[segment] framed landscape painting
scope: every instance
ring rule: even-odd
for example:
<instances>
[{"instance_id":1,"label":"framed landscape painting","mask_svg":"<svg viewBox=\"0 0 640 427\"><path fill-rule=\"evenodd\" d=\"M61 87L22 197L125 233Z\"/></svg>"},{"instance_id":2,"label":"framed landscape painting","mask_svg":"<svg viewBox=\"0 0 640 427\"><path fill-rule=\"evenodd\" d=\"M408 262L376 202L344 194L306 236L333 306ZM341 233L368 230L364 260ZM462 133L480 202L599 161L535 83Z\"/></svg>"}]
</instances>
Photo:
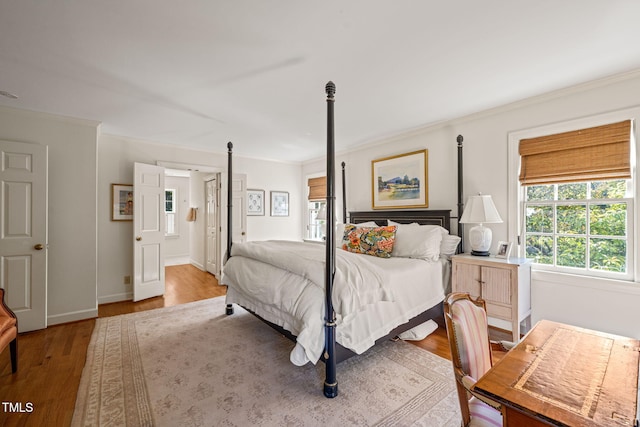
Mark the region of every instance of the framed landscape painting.
<instances>
[{"instance_id":1,"label":"framed landscape painting","mask_svg":"<svg viewBox=\"0 0 640 427\"><path fill-rule=\"evenodd\" d=\"M372 209L423 208L428 208L428 149L403 154L379 159L372 161Z\"/></svg>"}]
</instances>

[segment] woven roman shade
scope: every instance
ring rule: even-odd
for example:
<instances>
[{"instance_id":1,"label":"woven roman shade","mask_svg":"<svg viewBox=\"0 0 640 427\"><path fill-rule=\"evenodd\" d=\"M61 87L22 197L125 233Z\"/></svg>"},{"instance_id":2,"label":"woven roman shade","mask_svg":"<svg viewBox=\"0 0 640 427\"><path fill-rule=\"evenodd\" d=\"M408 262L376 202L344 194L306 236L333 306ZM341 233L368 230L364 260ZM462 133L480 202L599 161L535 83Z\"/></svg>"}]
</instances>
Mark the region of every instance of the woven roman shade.
<instances>
[{"instance_id":1,"label":"woven roman shade","mask_svg":"<svg viewBox=\"0 0 640 427\"><path fill-rule=\"evenodd\" d=\"M585 129L521 140L519 147L519 153L521 157L521 169L519 178L522 185L535 185L571 182L614 179L631 179L630 152L631 120Z\"/></svg>"},{"instance_id":2,"label":"woven roman shade","mask_svg":"<svg viewBox=\"0 0 640 427\"><path fill-rule=\"evenodd\" d=\"M326 201L326 176L322 176L324 177L310 178L308 181L309 192L308 199L310 201Z\"/></svg>"}]
</instances>

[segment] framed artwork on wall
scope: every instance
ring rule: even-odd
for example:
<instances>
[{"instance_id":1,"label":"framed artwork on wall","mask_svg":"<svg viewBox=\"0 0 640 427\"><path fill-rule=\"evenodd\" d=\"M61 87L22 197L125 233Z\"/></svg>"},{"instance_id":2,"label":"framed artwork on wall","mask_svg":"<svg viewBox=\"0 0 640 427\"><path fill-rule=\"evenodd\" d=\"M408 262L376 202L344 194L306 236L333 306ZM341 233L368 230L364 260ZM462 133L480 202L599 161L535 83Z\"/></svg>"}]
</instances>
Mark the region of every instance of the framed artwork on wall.
<instances>
[{"instance_id":1,"label":"framed artwork on wall","mask_svg":"<svg viewBox=\"0 0 640 427\"><path fill-rule=\"evenodd\" d=\"M428 149L403 154L379 159L372 161L372 209L423 208L428 208Z\"/></svg>"},{"instance_id":2,"label":"framed artwork on wall","mask_svg":"<svg viewBox=\"0 0 640 427\"><path fill-rule=\"evenodd\" d=\"M247 216L257 216L264 215L265 202L264 198L265 190L253 189L247 189Z\"/></svg>"},{"instance_id":3,"label":"framed artwork on wall","mask_svg":"<svg viewBox=\"0 0 640 427\"><path fill-rule=\"evenodd\" d=\"M112 184L111 201L111 221L129 221L133 220L133 186L126 184Z\"/></svg>"},{"instance_id":4,"label":"framed artwork on wall","mask_svg":"<svg viewBox=\"0 0 640 427\"><path fill-rule=\"evenodd\" d=\"M281 191L271 191L271 216L289 216L289 193Z\"/></svg>"}]
</instances>

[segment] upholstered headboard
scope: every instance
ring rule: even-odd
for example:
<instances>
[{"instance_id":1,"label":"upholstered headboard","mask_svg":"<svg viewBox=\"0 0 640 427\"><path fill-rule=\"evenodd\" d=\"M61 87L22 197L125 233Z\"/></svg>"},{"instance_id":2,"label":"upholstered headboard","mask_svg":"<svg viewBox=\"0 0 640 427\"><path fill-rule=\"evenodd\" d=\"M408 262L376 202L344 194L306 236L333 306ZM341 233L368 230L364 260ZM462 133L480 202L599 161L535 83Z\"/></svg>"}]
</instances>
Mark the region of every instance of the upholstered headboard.
<instances>
[{"instance_id":1,"label":"upholstered headboard","mask_svg":"<svg viewBox=\"0 0 640 427\"><path fill-rule=\"evenodd\" d=\"M370 221L374 221L380 225L387 225L386 219L399 223L417 223L423 225L437 225L445 228L450 231L451 221L450 222L451 210L381 210L377 211L350 211L349 222L355 224Z\"/></svg>"}]
</instances>

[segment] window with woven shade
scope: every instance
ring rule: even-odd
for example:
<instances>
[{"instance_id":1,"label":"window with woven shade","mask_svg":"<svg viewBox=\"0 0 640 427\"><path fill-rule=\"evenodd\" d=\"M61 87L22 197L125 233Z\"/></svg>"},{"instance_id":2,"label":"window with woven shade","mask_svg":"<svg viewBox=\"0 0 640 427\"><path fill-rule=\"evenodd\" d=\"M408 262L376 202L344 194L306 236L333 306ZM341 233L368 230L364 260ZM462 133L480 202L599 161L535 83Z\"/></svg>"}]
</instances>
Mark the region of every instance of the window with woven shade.
<instances>
[{"instance_id":1,"label":"window with woven shade","mask_svg":"<svg viewBox=\"0 0 640 427\"><path fill-rule=\"evenodd\" d=\"M323 209L326 204L326 176L309 178L308 181L308 200L307 219L308 223L307 230L307 239L316 240L323 240L325 231L324 228L325 220L322 216Z\"/></svg>"},{"instance_id":2,"label":"window with woven shade","mask_svg":"<svg viewBox=\"0 0 640 427\"><path fill-rule=\"evenodd\" d=\"M579 274L622 278L632 278L633 237L630 233L633 217L633 189L631 156L633 140L633 121L627 120L600 126L519 140L520 166L519 181L523 187L524 209L523 227L525 256L534 259L540 268Z\"/></svg>"},{"instance_id":3,"label":"window with woven shade","mask_svg":"<svg viewBox=\"0 0 640 427\"><path fill-rule=\"evenodd\" d=\"M520 140L519 151L521 158L520 182L524 185L588 181L611 179L629 179L631 175L630 153L631 121L627 120L621 122L585 129Z\"/></svg>"},{"instance_id":4,"label":"window with woven shade","mask_svg":"<svg viewBox=\"0 0 640 427\"><path fill-rule=\"evenodd\" d=\"M311 178L308 181L309 192L308 193L308 201L326 201L326 176L321 177Z\"/></svg>"}]
</instances>

